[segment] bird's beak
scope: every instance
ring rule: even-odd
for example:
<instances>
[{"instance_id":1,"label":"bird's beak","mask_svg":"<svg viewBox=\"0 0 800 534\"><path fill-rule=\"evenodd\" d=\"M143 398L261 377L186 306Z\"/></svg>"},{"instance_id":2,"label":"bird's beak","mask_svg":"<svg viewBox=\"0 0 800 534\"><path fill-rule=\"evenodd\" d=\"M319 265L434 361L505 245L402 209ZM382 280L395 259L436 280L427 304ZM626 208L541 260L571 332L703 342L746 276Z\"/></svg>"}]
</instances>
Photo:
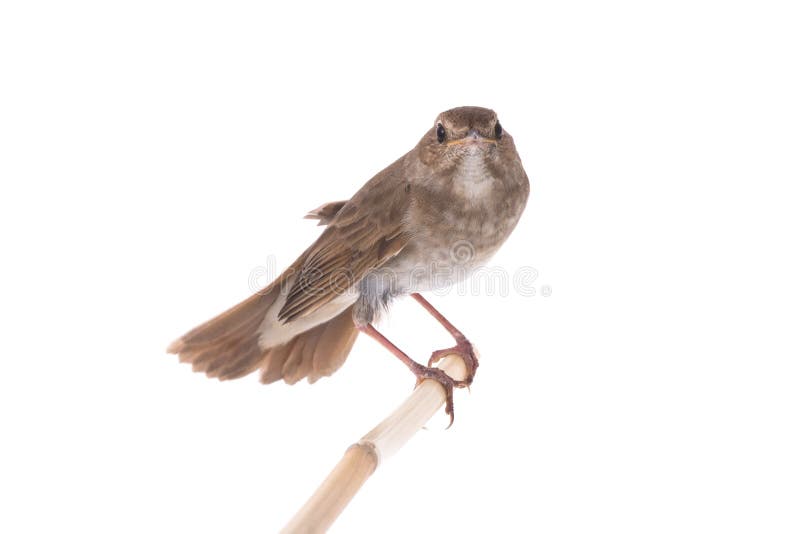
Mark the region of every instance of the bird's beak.
<instances>
[{"instance_id":1,"label":"bird's beak","mask_svg":"<svg viewBox=\"0 0 800 534\"><path fill-rule=\"evenodd\" d=\"M464 138L460 139L453 140L446 143L447 146L470 144L474 144L485 143L497 145L497 141L494 139L490 139L482 136L474 130L470 130Z\"/></svg>"}]
</instances>

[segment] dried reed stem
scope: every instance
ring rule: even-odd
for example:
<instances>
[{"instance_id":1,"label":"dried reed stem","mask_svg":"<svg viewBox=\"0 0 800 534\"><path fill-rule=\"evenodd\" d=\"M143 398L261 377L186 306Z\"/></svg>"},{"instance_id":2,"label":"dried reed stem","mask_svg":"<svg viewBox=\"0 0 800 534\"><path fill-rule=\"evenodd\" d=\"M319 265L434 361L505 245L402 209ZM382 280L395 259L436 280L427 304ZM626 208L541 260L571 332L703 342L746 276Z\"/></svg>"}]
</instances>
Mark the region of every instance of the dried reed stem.
<instances>
[{"instance_id":1,"label":"dried reed stem","mask_svg":"<svg viewBox=\"0 0 800 534\"><path fill-rule=\"evenodd\" d=\"M323 532L328 529L380 463L394 454L441 408L445 401L445 392L441 385L433 380L424 380L397 409L346 451L344 456L305 504L281 531L285 534ZM465 378L466 368L460 356L449 355L441 360L438 366L456 380Z\"/></svg>"}]
</instances>

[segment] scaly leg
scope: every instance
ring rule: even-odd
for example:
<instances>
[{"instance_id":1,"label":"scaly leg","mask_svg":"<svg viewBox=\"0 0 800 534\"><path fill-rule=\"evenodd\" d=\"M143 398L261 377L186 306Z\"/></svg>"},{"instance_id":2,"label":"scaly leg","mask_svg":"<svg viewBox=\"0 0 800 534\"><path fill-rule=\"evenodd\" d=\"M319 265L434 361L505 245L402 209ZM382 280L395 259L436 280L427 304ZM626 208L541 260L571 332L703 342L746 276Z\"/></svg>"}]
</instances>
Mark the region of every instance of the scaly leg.
<instances>
[{"instance_id":1,"label":"scaly leg","mask_svg":"<svg viewBox=\"0 0 800 534\"><path fill-rule=\"evenodd\" d=\"M463 381L457 381L453 379L441 369L433 367L427 367L416 362L374 328L371 324L359 327L359 330L376 340L394 355L410 369L417 378L418 385L423 380L428 379L432 379L440 383L445 390L446 402L445 412L450 416L450 423L448 429L454 422L453 387L465 387L468 385Z\"/></svg>"},{"instance_id":2,"label":"scaly leg","mask_svg":"<svg viewBox=\"0 0 800 534\"><path fill-rule=\"evenodd\" d=\"M456 342L454 347L446 349L434 351L429 360L428 365L431 366L444 357L451 354L457 354L462 357L467 370L467 376L463 381L467 387L472 383L479 364L472 345L460 330L459 330L451 323L422 296L418 293L412 293L411 296L425 309L452 335Z\"/></svg>"}]
</instances>

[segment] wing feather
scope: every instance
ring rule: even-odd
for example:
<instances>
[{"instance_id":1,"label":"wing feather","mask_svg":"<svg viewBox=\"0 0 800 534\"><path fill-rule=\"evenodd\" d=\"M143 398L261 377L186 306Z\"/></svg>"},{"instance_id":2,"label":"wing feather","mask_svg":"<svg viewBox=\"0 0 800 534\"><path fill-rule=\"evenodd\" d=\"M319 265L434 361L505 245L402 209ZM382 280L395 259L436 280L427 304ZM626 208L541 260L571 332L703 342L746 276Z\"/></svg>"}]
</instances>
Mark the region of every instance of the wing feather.
<instances>
[{"instance_id":1,"label":"wing feather","mask_svg":"<svg viewBox=\"0 0 800 534\"><path fill-rule=\"evenodd\" d=\"M402 158L377 175L351 199L338 208L335 216L321 236L307 251L284 304L278 314L278 318L284 322L308 315L353 287L369 272L379 267L402 250L412 236L406 231L404 217L410 202L409 188L406 181L402 176Z\"/></svg>"}]
</instances>

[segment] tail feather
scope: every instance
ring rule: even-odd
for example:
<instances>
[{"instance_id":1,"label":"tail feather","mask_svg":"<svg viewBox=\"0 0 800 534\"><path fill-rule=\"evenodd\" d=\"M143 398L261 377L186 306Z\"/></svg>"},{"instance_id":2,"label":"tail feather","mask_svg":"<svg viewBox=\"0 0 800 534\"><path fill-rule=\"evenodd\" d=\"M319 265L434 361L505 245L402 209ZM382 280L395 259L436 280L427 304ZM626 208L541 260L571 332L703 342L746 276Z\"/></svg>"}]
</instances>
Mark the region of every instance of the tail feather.
<instances>
[{"instance_id":1,"label":"tail feather","mask_svg":"<svg viewBox=\"0 0 800 534\"><path fill-rule=\"evenodd\" d=\"M297 336L287 343L267 350L262 368L261 381L266 384L282 379L290 385L306 377L311 384L324 376L329 376L339 369L346 359L359 333L352 320L352 305L335 317Z\"/></svg>"},{"instance_id":2,"label":"tail feather","mask_svg":"<svg viewBox=\"0 0 800 534\"><path fill-rule=\"evenodd\" d=\"M282 368L283 380L290 384L295 383L308 375L311 368L311 360L304 358L306 346L314 342L314 334L308 332L303 335L297 336L294 340L292 348Z\"/></svg>"},{"instance_id":3,"label":"tail feather","mask_svg":"<svg viewBox=\"0 0 800 534\"><path fill-rule=\"evenodd\" d=\"M303 376L300 375L299 370L302 363L302 336L298 336L294 341L287 353L287 356L282 367L282 377L286 383L293 384L300 380Z\"/></svg>"},{"instance_id":4,"label":"tail feather","mask_svg":"<svg viewBox=\"0 0 800 534\"><path fill-rule=\"evenodd\" d=\"M168 346L168 352L178 354L181 362L191 363L193 370L224 380L239 378L261 369L261 382L269 383L282 379L291 385L307 376L310 383L333 373L343 364L353 345L358 333L352 319L352 305L330 319L296 335L284 343L273 347L262 348L260 341L262 324L271 308L279 299L282 277L269 287L218 316L195 328Z\"/></svg>"},{"instance_id":5,"label":"tail feather","mask_svg":"<svg viewBox=\"0 0 800 534\"><path fill-rule=\"evenodd\" d=\"M214 376L222 380L226 380L240 378L252 373L258 369L264 359L264 351L257 344L252 344L245 345L226 362L222 360L224 363L214 372Z\"/></svg>"},{"instance_id":6,"label":"tail feather","mask_svg":"<svg viewBox=\"0 0 800 534\"><path fill-rule=\"evenodd\" d=\"M273 348L266 352L264 361L261 367L261 372L260 381L265 384L269 384L281 379L283 376L283 367L285 362L288 357L291 347L294 341L294 339L287 343Z\"/></svg>"},{"instance_id":7,"label":"tail feather","mask_svg":"<svg viewBox=\"0 0 800 534\"><path fill-rule=\"evenodd\" d=\"M278 288L271 287L254 295L218 316L200 325L173 342L168 348L168 352L179 354L183 357L184 352L195 352L199 349L222 345L232 340L255 334L267 311L277 298Z\"/></svg>"},{"instance_id":8,"label":"tail feather","mask_svg":"<svg viewBox=\"0 0 800 534\"><path fill-rule=\"evenodd\" d=\"M354 344L359 332L352 318L352 307L347 309L347 313L341 315L326 323L326 328L321 333L313 351L312 371L309 375L309 382L312 383L321 377L331 375L343 364Z\"/></svg>"}]
</instances>

